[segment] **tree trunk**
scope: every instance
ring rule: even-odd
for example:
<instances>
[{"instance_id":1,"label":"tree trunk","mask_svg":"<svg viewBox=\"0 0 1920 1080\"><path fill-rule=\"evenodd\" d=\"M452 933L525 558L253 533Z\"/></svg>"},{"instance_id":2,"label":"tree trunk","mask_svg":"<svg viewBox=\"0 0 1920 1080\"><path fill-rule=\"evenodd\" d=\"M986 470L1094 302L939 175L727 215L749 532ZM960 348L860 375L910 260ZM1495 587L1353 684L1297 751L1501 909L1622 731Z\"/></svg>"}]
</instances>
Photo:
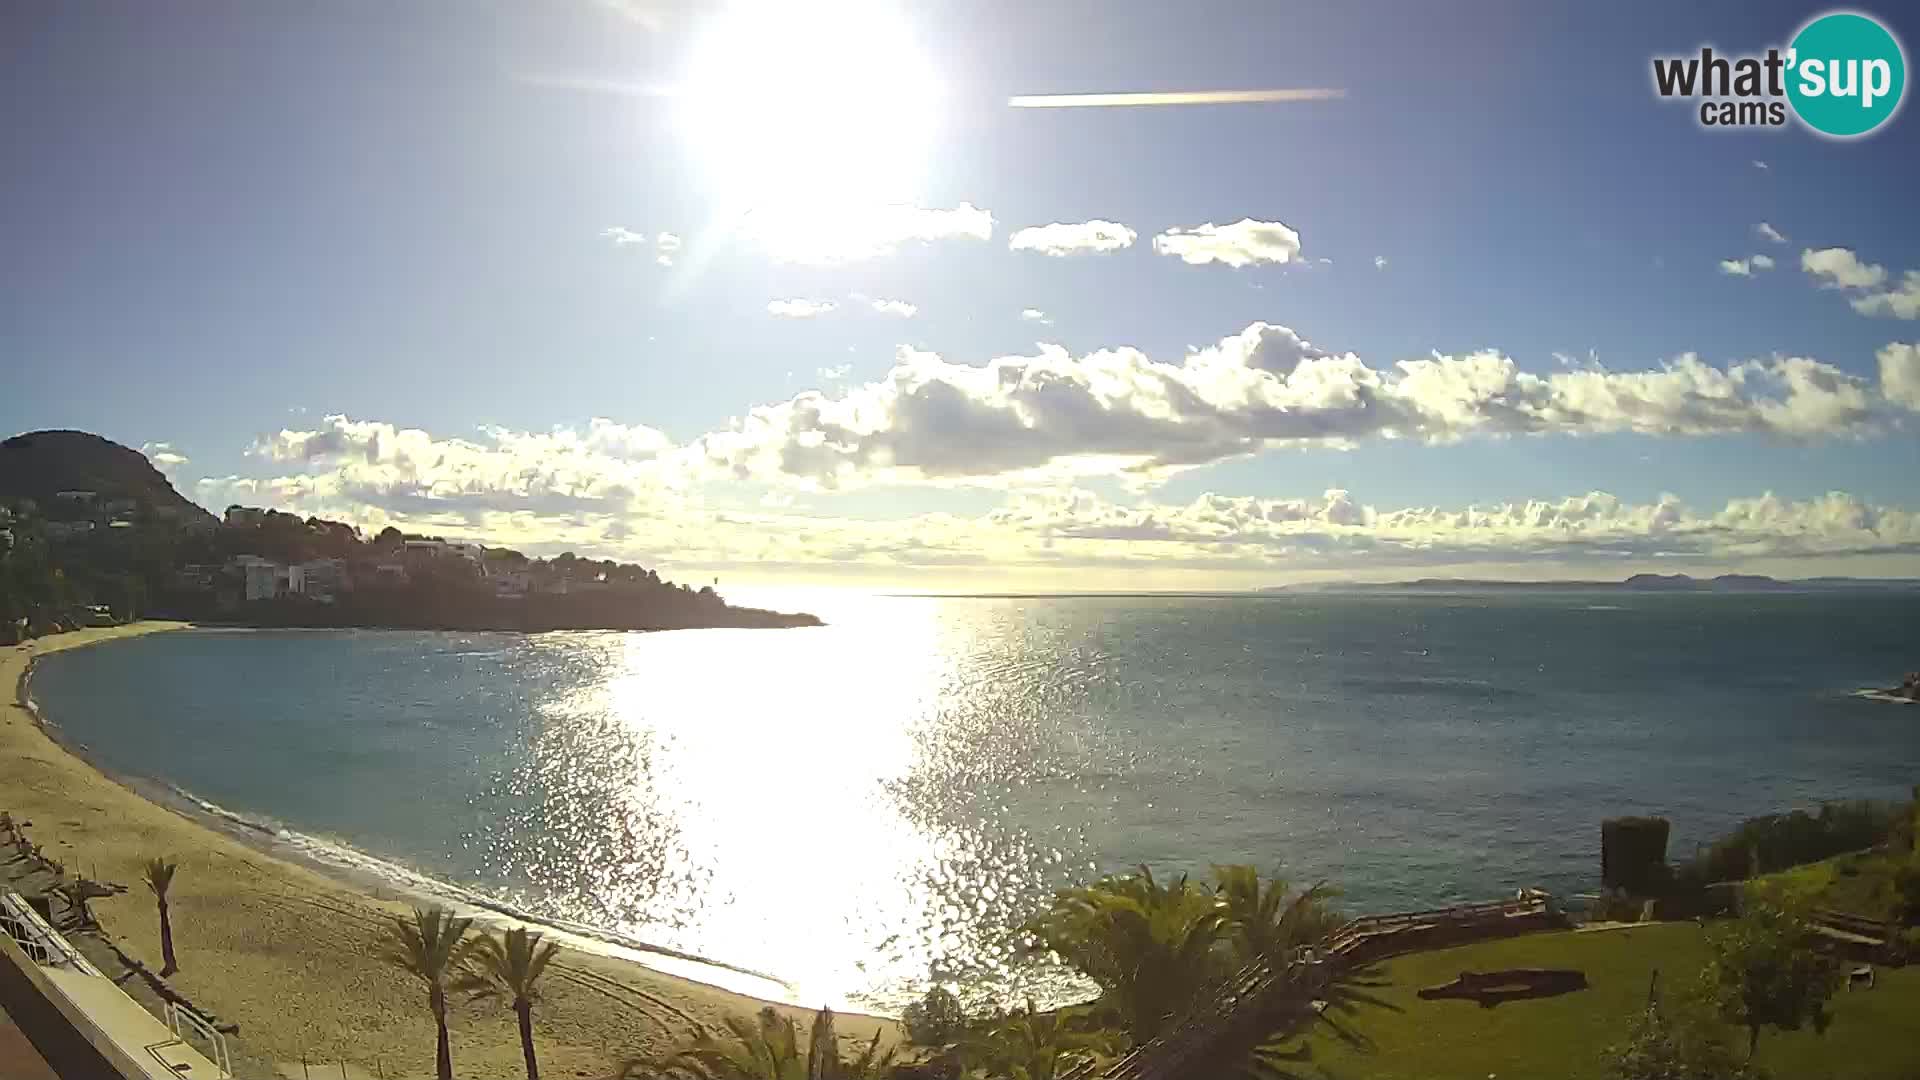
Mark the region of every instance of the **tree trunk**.
<instances>
[{"instance_id":1,"label":"tree trunk","mask_svg":"<svg viewBox=\"0 0 1920 1080\"><path fill-rule=\"evenodd\" d=\"M436 1080L453 1080L449 1035L446 1020L446 1006L443 992L437 986L432 988L430 995L430 1004L435 1016L437 1031L436 1058Z\"/></svg>"},{"instance_id":2,"label":"tree trunk","mask_svg":"<svg viewBox=\"0 0 1920 1080\"><path fill-rule=\"evenodd\" d=\"M1748 1061L1752 1060L1757 1049L1757 1041L1760 1033L1760 1029L1759 1025L1750 1025L1749 1030L1750 1035Z\"/></svg>"},{"instance_id":3,"label":"tree trunk","mask_svg":"<svg viewBox=\"0 0 1920 1080\"><path fill-rule=\"evenodd\" d=\"M162 977L170 976L178 971L171 930L168 903L163 899L158 901L160 924L161 945L163 958L163 967L160 973Z\"/></svg>"},{"instance_id":4,"label":"tree trunk","mask_svg":"<svg viewBox=\"0 0 1920 1080\"><path fill-rule=\"evenodd\" d=\"M527 1080L539 1080L537 1063L532 1033L531 1002L522 999L514 1001L514 1008L517 1015L525 1065Z\"/></svg>"}]
</instances>

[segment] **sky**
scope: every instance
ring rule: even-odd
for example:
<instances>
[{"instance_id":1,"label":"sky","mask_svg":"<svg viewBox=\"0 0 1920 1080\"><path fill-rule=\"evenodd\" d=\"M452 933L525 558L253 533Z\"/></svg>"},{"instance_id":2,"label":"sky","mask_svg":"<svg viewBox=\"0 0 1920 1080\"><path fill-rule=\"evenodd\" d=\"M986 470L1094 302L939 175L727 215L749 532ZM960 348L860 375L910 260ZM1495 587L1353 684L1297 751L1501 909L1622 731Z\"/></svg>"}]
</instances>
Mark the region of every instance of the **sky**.
<instances>
[{"instance_id":1,"label":"sky","mask_svg":"<svg viewBox=\"0 0 1920 1080\"><path fill-rule=\"evenodd\" d=\"M1920 575L1920 218L1912 211L1920 145L1911 108L1865 139L1835 142L1800 126L1714 131L1652 89L1651 57L1784 46L1816 4L956 3L804 0L737 7L677 0L302 5L26 2L0 10L0 429L83 428L144 450L184 493L217 512L235 502L509 546L635 560L693 580L967 590L1237 589L1329 578L1612 577L1639 572ZM1018 108L1019 96L1224 90L1310 90L1287 101L1154 107ZM1866 4L1903 41L1920 32L1911 8Z\"/></svg>"}]
</instances>

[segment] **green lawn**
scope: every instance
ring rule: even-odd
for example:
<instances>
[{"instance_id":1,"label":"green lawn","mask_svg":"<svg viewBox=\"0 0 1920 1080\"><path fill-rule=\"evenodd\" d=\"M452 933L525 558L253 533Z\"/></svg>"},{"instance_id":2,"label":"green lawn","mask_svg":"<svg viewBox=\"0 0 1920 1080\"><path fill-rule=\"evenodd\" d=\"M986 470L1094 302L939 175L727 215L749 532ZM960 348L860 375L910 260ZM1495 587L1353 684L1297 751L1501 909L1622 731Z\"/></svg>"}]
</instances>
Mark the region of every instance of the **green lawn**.
<instances>
[{"instance_id":1,"label":"green lawn","mask_svg":"<svg viewBox=\"0 0 1920 1080\"><path fill-rule=\"evenodd\" d=\"M1576 1080L1604 1077L1604 1048L1623 1040L1632 1014L1645 1004L1650 973L1658 967L1663 987L1674 988L1697 977L1706 957L1702 931L1692 923L1666 923L1587 933L1564 932L1535 935L1397 958L1381 966L1388 986L1377 993L1400 1010L1368 1009L1355 1018L1355 1025L1374 1042L1370 1051L1358 1051L1321 1036L1313 1041L1313 1063L1303 1074L1316 1080ZM1759 1058L1779 1080L1920 1080L1920 965L1898 970L1881 969L1876 989L1837 993L1834 1024L1823 1038L1808 1032L1761 1034ZM1575 968L1586 972L1589 989L1552 998L1507 1003L1488 1010L1459 1000L1423 1001L1414 996L1418 987L1447 982L1464 970L1493 970L1524 967Z\"/></svg>"}]
</instances>

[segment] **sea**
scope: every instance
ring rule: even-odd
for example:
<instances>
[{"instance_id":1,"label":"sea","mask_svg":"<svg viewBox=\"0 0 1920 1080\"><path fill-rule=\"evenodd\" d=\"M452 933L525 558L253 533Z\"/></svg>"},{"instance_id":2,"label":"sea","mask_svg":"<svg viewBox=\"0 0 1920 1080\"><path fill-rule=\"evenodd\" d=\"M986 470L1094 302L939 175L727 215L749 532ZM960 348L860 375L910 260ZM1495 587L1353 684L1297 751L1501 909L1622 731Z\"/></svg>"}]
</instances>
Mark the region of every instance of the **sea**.
<instances>
[{"instance_id":1,"label":"sea","mask_svg":"<svg viewBox=\"0 0 1920 1080\"><path fill-rule=\"evenodd\" d=\"M1745 817L1840 798L1903 798L1920 779L1920 708L1851 698L1920 665L1920 596L1910 593L1685 594L1574 592L910 598L825 591L782 598L828 621L809 629L514 633L202 630L164 634L52 655L37 667L30 689L55 732L103 767L328 865L571 928L600 940L708 959L719 983L745 971L793 1001L891 1013L938 981L975 999L1069 1001L1087 988L1029 951L1019 929L1061 887L1144 864L1161 876L1249 862L1300 885L1332 882L1355 914L1497 898L1529 885L1568 895L1597 889L1601 819L1628 813L1669 817L1676 860Z\"/></svg>"}]
</instances>

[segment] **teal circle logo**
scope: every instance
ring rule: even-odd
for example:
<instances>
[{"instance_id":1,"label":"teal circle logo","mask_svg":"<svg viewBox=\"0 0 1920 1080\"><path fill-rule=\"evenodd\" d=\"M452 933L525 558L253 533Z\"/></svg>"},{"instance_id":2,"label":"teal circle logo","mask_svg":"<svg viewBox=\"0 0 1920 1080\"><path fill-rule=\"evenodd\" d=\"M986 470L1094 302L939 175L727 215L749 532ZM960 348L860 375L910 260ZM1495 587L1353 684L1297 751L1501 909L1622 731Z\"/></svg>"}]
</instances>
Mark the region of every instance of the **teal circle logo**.
<instances>
[{"instance_id":1,"label":"teal circle logo","mask_svg":"<svg viewBox=\"0 0 1920 1080\"><path fill-rule=\"evenodd\" d=\"M1905 86L1905 56L1899 41L1874 18L1853 12L1833 12L1814 19L1799 31L1790 45L1787 95L1797 116L1813 130L1833 138L1851 138L1871 133L1893 117L1903 101Z\"/></svg>"}]
</instances>

